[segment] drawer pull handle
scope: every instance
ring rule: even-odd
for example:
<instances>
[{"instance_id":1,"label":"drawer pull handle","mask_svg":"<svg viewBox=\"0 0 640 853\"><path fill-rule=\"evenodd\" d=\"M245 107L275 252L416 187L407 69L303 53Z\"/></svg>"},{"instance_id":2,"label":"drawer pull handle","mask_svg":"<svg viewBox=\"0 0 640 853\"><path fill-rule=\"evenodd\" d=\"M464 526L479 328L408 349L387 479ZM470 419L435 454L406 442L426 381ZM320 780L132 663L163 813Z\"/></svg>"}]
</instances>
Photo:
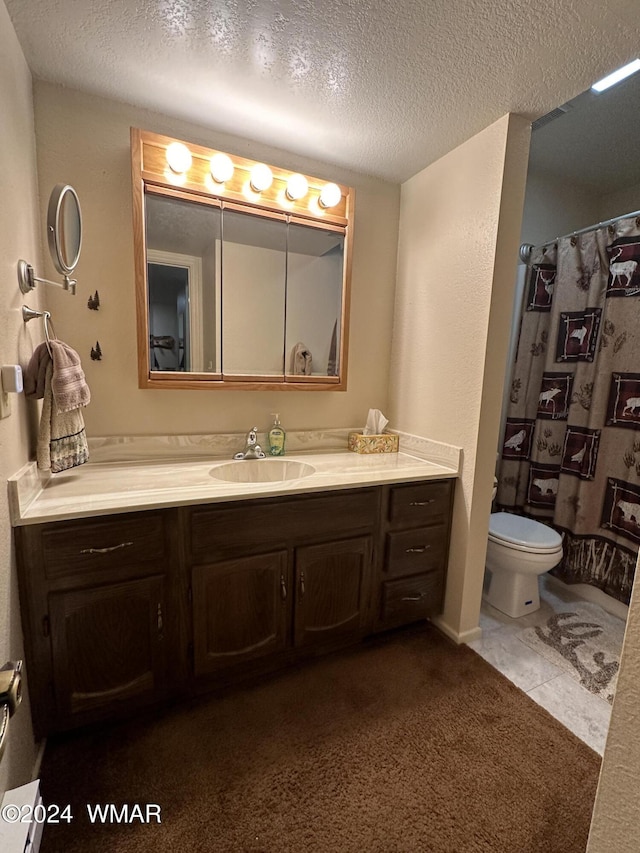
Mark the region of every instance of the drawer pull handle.
<instances>
[{"instance_id":1,"label":"drawer pull handle","mask_svg":"<svg viewBox=\"0 0 640 853\"><path fill-rule=\"evenodd\" d=\"M121 549L128 547L133 546L134 542L124 542L117 545L109 547L101 548L90 548L81 550L79 554L105 554Z\"/></svg>"},{"instance_id":2,"label":"drawer pull handle","mask_svg":"<svg viewBox=\"0 0 640 853\"><path fill-rule=\"evenodd\" d=\"M304 597L305 593L305 585L304 572L301 572L300 577L300 594L301 598Z\"/></svg>"},{"instance_id":3,"label":"drawer pull handle","mask_svg":"<svg viewBox=\"0 0 640 853\"><path fill-rule=\"evenodd\" d=\"M435 502L435 499L428 499L430 500L422 501L414 501L409 504L412 507L420 507L425 506L431 504Z\"/></svg>"},{"instance_id":4,"label":"drawer pull handle","mask_svg":"<svg viewBox=\"0 0 640 853\"><path fill-rule=\"evenodd\" d=\"M422 545L424 546L416 547L411 547L406 549L404 553L423 553L428 550L431 546L429 545Z\"/></svg>"},{"instance_id":5,"label":"drawer pull handle","mask_svg":"<svg viewBox=\"0 0 640 853\"><path fill-rule=\"evenodd\" d=\"M415 595L402 597L402 601L418 602L422 600L421 599L425 597L425 593L420 593Z\"/></svg>"},{"instance_id":6,"label":"drawer pull handle","mask_svg":"<svg viewBox=\"0 0 640 853\"><path fill-rule=\"evenodd\" d=\"M285 580L283 575L282 574L280 578L281 596L281 597L284 602L287 598L287 589Z\"/></svg>"}]
</instances>

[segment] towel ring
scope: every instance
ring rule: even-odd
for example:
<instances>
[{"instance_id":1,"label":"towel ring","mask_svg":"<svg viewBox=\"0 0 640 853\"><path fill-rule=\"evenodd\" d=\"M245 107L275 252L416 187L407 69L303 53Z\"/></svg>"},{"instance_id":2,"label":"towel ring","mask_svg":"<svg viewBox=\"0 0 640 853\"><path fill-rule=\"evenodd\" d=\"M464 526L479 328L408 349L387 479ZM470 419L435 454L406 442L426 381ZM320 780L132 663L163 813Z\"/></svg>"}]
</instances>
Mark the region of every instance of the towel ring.
<instances>
[{"instance_id":1,"label":"towel ring","mask_svg":"<svg viewBox=\"0 0 640 853\"><path fill-rule=\"evenodd\" d=\"M50 312L46 311L43 314L45 339L48 349L51 355L50 345L49 345L53 339L56 339L56 335L51 316Z\"/></svg>"},{"instance_id":2,"label":"towel ring","mask_svg":"<svg viewBox=\"0 0 640 853\"><path fill-rule=\"evenodd\" d=\"M56 338L55 330L53 326L51 315L49 311L36 311L23 304L22 309L23 322L28 322L35 318L42 317L43 321L45 338L45 343L50 356L52 357L52 353L50 345L51 341Z\"/></svg>"}]
</instances>

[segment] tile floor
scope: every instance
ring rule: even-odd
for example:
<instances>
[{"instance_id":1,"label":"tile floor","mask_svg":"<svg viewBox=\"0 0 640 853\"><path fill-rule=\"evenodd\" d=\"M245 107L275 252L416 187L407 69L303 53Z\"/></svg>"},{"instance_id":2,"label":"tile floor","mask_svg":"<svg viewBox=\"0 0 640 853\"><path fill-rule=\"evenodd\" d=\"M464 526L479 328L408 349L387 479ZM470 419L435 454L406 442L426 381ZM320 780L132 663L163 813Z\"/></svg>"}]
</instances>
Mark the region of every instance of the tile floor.
<instances>
[{"instance_id":1,"label":"tile floor","mask_svg":"<svg viewBox=\"0 0 640 853\"><path fill-rule=\"evenodd\" d=\"M552 614L566 609L571 602L584 600L572 592L571 588L549 576L542 576L540 588L541 609L515 620L483 602L480 620L483 635L481 639L472 642L468 645L484 658L597 752L603 755L612 707L606 700L592 694L576 680L541 656L517 637L518 633L524 628L545 623Z\"/></svg>"}]
</instances>

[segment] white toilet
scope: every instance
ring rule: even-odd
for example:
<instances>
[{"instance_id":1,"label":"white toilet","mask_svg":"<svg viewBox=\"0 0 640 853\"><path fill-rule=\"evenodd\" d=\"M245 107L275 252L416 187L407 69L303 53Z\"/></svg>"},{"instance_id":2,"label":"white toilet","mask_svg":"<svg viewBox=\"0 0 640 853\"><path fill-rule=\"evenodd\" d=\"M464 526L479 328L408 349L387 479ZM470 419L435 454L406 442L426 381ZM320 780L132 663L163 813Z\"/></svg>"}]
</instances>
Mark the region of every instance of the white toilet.
<instances>
[{"instance_id":1,"label":"white toilet","mask_svg":"<svg viewBox=\"0 0 640 853\"><path fill-rule=\"evenodd\" d=\"M538 577L554 567L563 559L562 537L549 526L528 518L504 512L491 513L487 548L485 584L483 597L488 603L507 615L516 618L540 608Z\"/></svg>"}]
</instances>

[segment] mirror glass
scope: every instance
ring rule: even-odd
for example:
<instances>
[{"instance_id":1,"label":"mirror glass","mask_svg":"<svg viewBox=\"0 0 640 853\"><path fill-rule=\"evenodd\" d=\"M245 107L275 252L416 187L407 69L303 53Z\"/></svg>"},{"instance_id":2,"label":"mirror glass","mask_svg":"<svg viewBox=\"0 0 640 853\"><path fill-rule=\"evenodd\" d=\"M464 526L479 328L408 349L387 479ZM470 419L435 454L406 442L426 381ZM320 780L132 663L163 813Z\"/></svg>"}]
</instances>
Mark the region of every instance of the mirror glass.
<instances>
[{"instance_id":1,"label":"mirror glass","mask_svg":"<svg viewBox=\"0 0 640 853\"><path fill-rule=\"evenodd\" d=\"M147 272L149 338L149 362L151 371L220 372L220 303L219 290L220 274L221 212L219 207L148 193L146 199Z\"/></svg>"},{"instance_id":2,"label":"mirror glass","mask_svg":"<svg viewBox=\"0 0 640 853\"><path fill-rule=\"evenodd\" d=\"M287 268L287 224L284 218L269 218L226 209L222 211L223 223L223 236L221 278L222 340L222 369L225 375L284 376L283 349Z\"/></svg>"},{"instance_id":3,"label":"mirror glass","mask_svg":"<svg viewBox=\"0 0 640 853\"><path fill-rule=\"evenodd\" d=\"M285 345L286 371L291 374L319 376L337 376L339 372L339 319L341 314L344 249L344 235L338 232L289 223L288 231L287 278L287 303Z\"/></svg>"},{"instance_id":4,"label":"mirror glass","mask_svg":"<svg viewBox=\"0 0 640 853\"><path fill-rule=\"evenodd\" d=\"M145 209L150 372L209 373L243 381L247 376L282 380L287 376L338 377L343 294L344 232L291 222L285 215L248 213L234 206L222 208L147 191Z\"/></svg>"},{"instance_id":5,"label":"mirror glass","mask_svg":"<svg viewBox=\"0 0 640 853\"><path fill-rule=\"evenodd\" d=\"M78 262L81 248L82 236L82 228L81 211L77 192L69 185L59 184L54 187L50 198L48 210L48 225L47 229L50 251L56 269L63 275L68 275L73 272Z\"/></svg>"},{"instance_id":6,"label":"mirror glass","mask_svg":"<svg viewBox=\"0 0 640 853\"><path fill-rule=\"evenodd\" d=\"M640 98L640 74L636 73L619 84L599 93L589 89L535 121L532 128L527 187L522 236L523 241L537 245L596 223L636 212L640 207L640 160L632 142L640 131L640 111L636 108Z\"/></svg>"}]
</instances>

